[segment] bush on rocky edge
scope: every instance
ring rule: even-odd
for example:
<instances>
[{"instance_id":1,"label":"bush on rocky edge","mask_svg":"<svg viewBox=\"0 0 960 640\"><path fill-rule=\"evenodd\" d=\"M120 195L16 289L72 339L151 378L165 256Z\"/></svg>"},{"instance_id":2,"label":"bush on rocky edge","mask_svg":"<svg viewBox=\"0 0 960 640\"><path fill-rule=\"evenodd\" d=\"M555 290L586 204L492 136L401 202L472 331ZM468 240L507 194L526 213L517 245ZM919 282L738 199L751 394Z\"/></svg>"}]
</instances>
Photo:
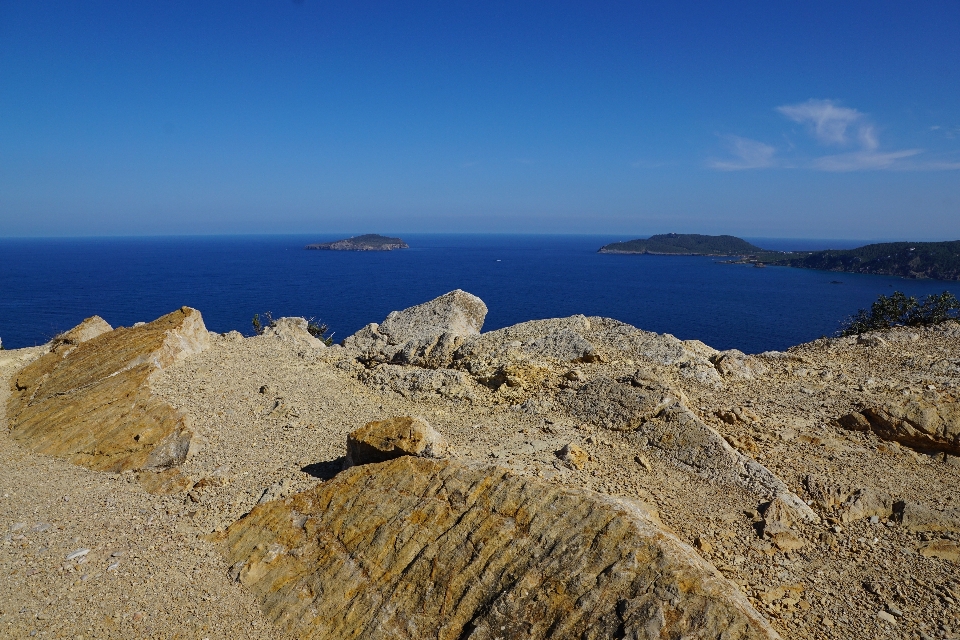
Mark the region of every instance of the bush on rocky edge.
<instances>
[{"instance_id":1,"label":"bush on rocky edge","mask_svg":"<svg viewBox=\"0 0 960 640\"><path fill-rule=\"evenodd\" d=\"M866 332L887 329L897 326L931 326L957 318L960 311L960 301L949 291L928 295L921 302L912 296L908 297L899 290L888 296L880 295L869 310L861 309L845 321L839 332L840 336L859 335Z\"/></svg>"}]
</instances>

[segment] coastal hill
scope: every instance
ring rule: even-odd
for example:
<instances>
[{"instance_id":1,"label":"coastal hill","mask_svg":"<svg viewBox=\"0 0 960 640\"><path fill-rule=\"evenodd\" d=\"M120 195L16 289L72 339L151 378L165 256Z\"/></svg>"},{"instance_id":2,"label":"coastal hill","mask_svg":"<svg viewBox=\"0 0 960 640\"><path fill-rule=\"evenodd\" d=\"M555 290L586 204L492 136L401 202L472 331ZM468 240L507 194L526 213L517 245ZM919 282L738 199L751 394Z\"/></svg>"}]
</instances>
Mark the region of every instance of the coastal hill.
<instances>
[{"instance_id":1,"label":"coastal hill","mask_svg":"<svg viewBox=\"0 0 960 640\"><path fill-rule=\"evenodd\" d=\"M529 321L484 333L487 305L474 295L457 290L373 322L334 347L312 337L303 318L280 318L272 331L253 337L208 332L199 311L185 307L146 324L117 329L96 316L40 347L0 352L0 621L6 637L62 637L427 638L721 637L740 640L950 637L960 624L960 401L960 326L955 321L817 341L754 356L646 331L606 317L575 316Z\"/></svg>"},{"instance_id":2,"label":"coastal hill","mask_svg":"<svg viewBox=\"0 0 960 640\"><path fill-rule=\"evenodd\" d=\"M680 234L670 233L654 235L647 239L638 239L605 245L599 249L599 253L675 255L739 256L765 251L735 236L727 235L714 236L695 234Z\"/></svg>"},{"instance_id":3,"label":"coastal hill","mask_svg":"<svg viewBox=\"0 0 960 640\"><path fill-rule=\"evenodd\" d=\"M402 239L394 237L388 237L377 234L366 234L333 242L313 244L308 245L304 248L311 250L367 251L387 251L397 249L405 249L410 247Z\"/></svg>"},{"instance_id":4,"label":"coastal hill","mask_svg":"<svg viewBox=\"0 0 960 640\"><path fill-rule=\"evenodd\" d=\"M791 256L773 256L769 264L832 271L900 276L910 278L928 278L944 280L960 280L960 241L941 242L901 242L872 244L849 250L829 250L799 253Z\"/></svg>"},{"instance_id":5,"label":"coastal hill","mask_svg":"<svg viewBox=\"0 0 960 640\"><path fill-rule=\"evenodd\" d=\"M784 252L762 249L740 238L728 235L713 236L694 234L660 234L647 238L609 244L599 248L599 253L630 254L724 256L735 256L741 258L735 262L752 263L762 267L764 264L830 271L899 276L909 278L927 278L943 280L960 280L960 241L932 242L902 242L870 244L856 249Z\"/></svg>"}]
</instances>

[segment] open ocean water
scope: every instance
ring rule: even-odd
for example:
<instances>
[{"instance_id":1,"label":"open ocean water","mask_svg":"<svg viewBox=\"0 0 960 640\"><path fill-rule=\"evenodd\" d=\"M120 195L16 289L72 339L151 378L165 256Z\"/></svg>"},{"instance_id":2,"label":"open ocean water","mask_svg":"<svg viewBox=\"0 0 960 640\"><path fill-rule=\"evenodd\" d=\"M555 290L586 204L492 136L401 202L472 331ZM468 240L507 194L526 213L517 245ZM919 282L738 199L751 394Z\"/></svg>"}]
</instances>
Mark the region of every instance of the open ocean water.
<instances>
[{"instance_id":1,"label":"open ocean water","mask_svg":"<svg viewBox=\"0 0 960 640\"><path fill-rule=\"evenodd\" d=\"M703 341L718 349L737 348L749 353L785 348L835 332L844 318L896 289L917 297L948 290L960 295L959 283L781 268L718 264L718 258L597 254L597 248L624 236L403 235L412 249L388 252L306 251L303 245L342 238L342 235L46 239L0 239L0 336L6 349L40 344L96 313L116 327L151 320L184 305L199 308L209 329L222 333L233 329L252 335L251 319L254 313L314 317L330 325L338 341L370 322L379 322L391 311L417 304L459 287L482 298L489 309L484 331L528 320L579 314L609 316L647 330ZM844 248L863 244L769 239L752 241L770 249Z\"/></svg>"}]
</instances>

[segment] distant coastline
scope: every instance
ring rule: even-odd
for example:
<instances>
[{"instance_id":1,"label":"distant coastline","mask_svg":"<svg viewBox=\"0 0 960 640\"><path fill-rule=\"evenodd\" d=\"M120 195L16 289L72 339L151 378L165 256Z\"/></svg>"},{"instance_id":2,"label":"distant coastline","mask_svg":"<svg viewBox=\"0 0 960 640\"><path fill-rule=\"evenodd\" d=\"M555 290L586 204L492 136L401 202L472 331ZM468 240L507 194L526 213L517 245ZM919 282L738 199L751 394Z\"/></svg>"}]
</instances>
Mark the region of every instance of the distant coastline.
<instances>
[{"instance_id":1,"label":"distant coastline","mask_svg":"<svg viewBox=\"0 0 960 640\"><path fill-rule=\"evenodd\" d=\"M326 243L310 244L304 247L309 250L361 251L386 251L410 248L401 238L383 236L378 234L366 234L363 235Z\"/></svg>"},{"instance_id":2,"label":"distant coastline","mask_svg":"<svg viewBox=\"0 0 960 640\"><path fill-rule=\"evenodd\" d=\"M950 281L960 280L960 241L932 242L898 242L869 244L855 249L787 252L763 249L737 237L728 235L712 236L693 234L660 234L647 238L609 244L600 248L599 253L624 254L725 256L738 258L729 262L753 264L757 266L769 265L840 272L895 276L914 279L932 279Z\"/></svg>"}]
</instances>

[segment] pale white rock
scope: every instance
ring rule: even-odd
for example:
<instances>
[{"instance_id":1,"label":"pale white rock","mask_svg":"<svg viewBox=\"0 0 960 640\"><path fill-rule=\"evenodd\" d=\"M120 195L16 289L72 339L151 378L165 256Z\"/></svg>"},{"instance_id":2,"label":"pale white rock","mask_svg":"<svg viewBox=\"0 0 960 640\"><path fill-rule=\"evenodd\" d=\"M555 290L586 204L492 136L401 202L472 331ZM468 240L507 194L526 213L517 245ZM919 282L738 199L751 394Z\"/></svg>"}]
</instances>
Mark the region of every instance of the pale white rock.
<instances>
[{"instance_id":1,"label":"pale white rock","mask_svg":"<svg viewBox=\"0 0 960 640\"><path fill-rule=\"evenodd\" d=\"M309 333L307 319L300 317L282 317L274 321L270 326L266 327L259 339L274 339L295 346L300 346L315 349L326 349L324 343Z\"/></svg>"},{"instance_id":2,"label":"pale white rock","mask_svg":"<svg viewBox=\"0 0 960 640\"><path fill-rule=\"evenodd\" d=\"M343 341L343 347L358 353L361 359L383 362L393 362L435 367L445 366L452 358L454 352L467 337L478 335L485 319L487 308L480 298L458 289L427 302L399 311L391 312L381 324L371 323Z\"/></svg>"}]
</instances>

